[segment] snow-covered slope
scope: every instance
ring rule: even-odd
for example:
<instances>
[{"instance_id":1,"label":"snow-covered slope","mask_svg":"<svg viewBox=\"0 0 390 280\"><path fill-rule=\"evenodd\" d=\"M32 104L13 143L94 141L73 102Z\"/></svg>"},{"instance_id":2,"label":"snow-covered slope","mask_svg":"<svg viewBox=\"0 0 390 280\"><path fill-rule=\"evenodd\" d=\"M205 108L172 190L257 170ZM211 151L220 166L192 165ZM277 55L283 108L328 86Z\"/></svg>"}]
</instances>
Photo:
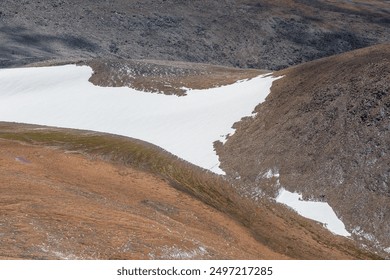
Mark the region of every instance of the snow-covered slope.
<instances>
[{"instance_id":1,"label":"snow-covered slope","mask_svg":"<svg viewBox=\"0 0 390 280\"><path fill-rule=\"evenodd\" d=\"M301 194L295 193L290 192L282 188L279 193L278 197L276 199L277 202L282 203L292 208L300 214L300 215L310 219L324 223L324 226L330 231L336 234L343 236L348 236L352 235L345 229L345 226L341 220L337 216L333 210L328 203L324 202L314 201L304 201Z\"/></svg>"},{"instance_id":2,"label":"snow-covered slope","mask_svg":"<svg viewBox=\"0 0 390 280\"><path fill-rule=\"evenodd\" d=\"M250 80L238 82L232 85L204 90L188 90L187 96L182 97L165 95L143 92L128 88L111 88L95 86L88 81L92 73L92 68L85 66L66 65L51 67L8 69L0 70L0 121L28 123L70 128L85 129L127 136L143 140L155 144L176 155L194 164L219 174L225 174L219 167L219 160L214 150L213 143L218 140L224 141L227 135L235 133L231 126L245 116L250 116L257 105L264 101L270 90L274 77L270 76L260 76Z\"/></svg>"}]
</instances>

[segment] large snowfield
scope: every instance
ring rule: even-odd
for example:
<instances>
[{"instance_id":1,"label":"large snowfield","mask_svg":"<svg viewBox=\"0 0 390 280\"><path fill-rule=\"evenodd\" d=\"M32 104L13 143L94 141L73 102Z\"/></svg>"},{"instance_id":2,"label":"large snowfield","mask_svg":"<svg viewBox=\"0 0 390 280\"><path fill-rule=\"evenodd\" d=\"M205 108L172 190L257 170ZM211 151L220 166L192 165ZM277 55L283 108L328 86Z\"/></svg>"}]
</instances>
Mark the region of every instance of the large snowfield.
<instances>
[{"instance_id":1,"label":"large snowfield","mask_svg":"<svg viewBox=\"0 0 390 280\"><path fill-rule=\"evenodd\" d=\"M68 128L83 129L116 134L140 139L154 144L189 162L218 174L224 174L213 145L218 140L224 143L226 136L234 133L233 124L246 116L252 116L254 108L265 100L270 91L271 84L276 78L268 74L226 86L204 90L188 90L186 96L167 95L144 92L129 88L98 87L88 81L93 72L89 66L64 65L64 66L11 69L0 69L0 121L36 124ZM334 233L346 236L350 235L335 214L330 206L325 203L307 202L302 201L297 194L290 193L283 189L276 201L290 206L303 216L325 223L327 228Z\"/></svg>"},{"instance_id":2,"label":"large snowfield","mask_svg":"<svg viewBox=\"0 0 390 280\"><path fill-rule=\"evenodd\" d=\"M144 92L129 88L98 87L88 81L92 74L92 69L87 66L64 65L64 66L10 69L0 69L0 121L5 121L90 130L127 136L143 140L154 144L189 162L219 174L224 174L214 148L213 143L218 140L222 142L226 139L226 135L234 133L232 125L243 117L252 115L253 110L258 104L263 102L269 93L272 82L277 78L270 76L262 76L230 85L204 90L187 90L187 96L182 97Z\"/></svg>"}]
</instances>

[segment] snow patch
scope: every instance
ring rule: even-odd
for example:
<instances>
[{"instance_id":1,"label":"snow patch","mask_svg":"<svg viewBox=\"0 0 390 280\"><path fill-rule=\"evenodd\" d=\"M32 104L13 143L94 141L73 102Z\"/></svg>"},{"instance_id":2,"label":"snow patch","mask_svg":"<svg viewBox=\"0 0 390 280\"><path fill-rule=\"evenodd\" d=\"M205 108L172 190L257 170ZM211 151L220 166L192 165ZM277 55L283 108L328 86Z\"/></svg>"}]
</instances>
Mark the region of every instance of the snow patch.
<instances>
[{"instance_id":1,"label":"snow patch","mask_svg":"<svg viewBox=\"0 0 390 280\"><path fill-rule=\"evenodd\" d=\"M158 146L187 161L218 174L226 174L219 168L220 162L212 144L219 140L226 141L226 135L231 135L235 132L232 125L246 116L250 116L257 105L263 102L269 93L272 82L276 79L268 74L229 85L203 90L185 89L188 95L184 96L154 94L124 87L120 88L111 88L95 86L88 81L93 72L91 68L87 66L67 65L63 66L11 69L0 69L0 120L5 121L98 131L116 134L140 139Z\"/></svg>"},{"instance_id":2,"label":"snow patch","mask_svg":"<svg viewBox=\"0 0 390 280\"><path fill-rule=\"evenodd\" d=\"M265 178L269 179L274 178L279 178L280 176L279 171L278 169L272 170L274 169L270 169L265 173L264 173L262 177Z\"/></svg>"},{"instance_id":3,"label":"snow patch","mask_svg":"<svg viewBox=\"0 0 390 280\"><path fill-rule=\"evenodd\" d=\"M345 226L341 220L337 216L331 207L325 202L307 201L302 200L302 195L295 193L290 192L283 188L281 188L278 195L276 199L277 202L284 204L292 208L296 211L302 216L319 222L323 223L326 228L333 233L339 235L348 237L352 235L345 229Z\"/></svg>"},{"instance_id":4,"label":"snow patch","mask_svg":"<svg viewBox=\"0 0 390 280\"><path fill-rule=\"evenodd\" d=\"M161 256L158 256L158 258L165 259L186 260L197 259L199 259L209 254L206 248L202 246L197 246L199 247L190 250L186 250L181 248L179 248L176 246L165 246L161 248ZM152 259L156 259L156 253L154 252L155 253L150 253L149 256Z\"/></svg>"},{"instance_id":5,"label":"snow patch","mask_svg":"<svg viewBox=\"0 0 390 280\"><path fill-rule=\"evenodd\" d=\"M76 255L72 254L68 254L63 252L52 250L46 245L44 244L42 244L38 247L45 253L47 253L52 255L56 258L62 260L75 260L79 259Z\"/></svg>"},{"instance_id":6,"label":"snow patch","mask_svg":"<svg viewBox=\"0 0 390 280\"><path fill-rule=\"evenodd\" d=\"M379 242L377 240L373 234L365 232L359 225L352 230L352 233L361 237L360 239L364 238L365 239L373 243L377 246L380 246Z\"/></svg>"},{"instance_id":7,"label":"snow patch","mask_svg":"<svg viewBox=\"0 0 390 280\"><path fill-rule=\"evenodd\" d=\"M19 157L15 157L15 160L21 163L26 164L30 164L31 162L27 159L23 157L17 156Z\"/></svg>"}]
</instances>

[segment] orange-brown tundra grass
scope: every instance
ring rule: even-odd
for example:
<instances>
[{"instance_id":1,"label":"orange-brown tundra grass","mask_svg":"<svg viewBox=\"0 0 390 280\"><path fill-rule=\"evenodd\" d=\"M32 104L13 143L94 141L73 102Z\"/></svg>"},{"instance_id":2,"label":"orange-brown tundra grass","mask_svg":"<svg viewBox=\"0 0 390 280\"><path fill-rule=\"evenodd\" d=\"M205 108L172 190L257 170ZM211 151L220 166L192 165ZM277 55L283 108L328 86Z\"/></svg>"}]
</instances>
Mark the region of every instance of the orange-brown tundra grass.
<instances>
[{"instance_id":1,"label":"orange-brown tundra grass","mask_svg":"<svg viewBox=\"0 0 390 280\"><path fill-rule=\"evenodd\" d=\"M241 197L235 192L234 187L223 178L189 164L152 145L129 138L91 132L0 123L0 190L0 235L0 257L4 259L59 259L63 258L78 259L176 259L184 258L203 259L370 259L378 257L358 248L353 241L332 235L319 224L301 217L284 207L266 199L256 203Z\"/></svg>"}]
</instances>

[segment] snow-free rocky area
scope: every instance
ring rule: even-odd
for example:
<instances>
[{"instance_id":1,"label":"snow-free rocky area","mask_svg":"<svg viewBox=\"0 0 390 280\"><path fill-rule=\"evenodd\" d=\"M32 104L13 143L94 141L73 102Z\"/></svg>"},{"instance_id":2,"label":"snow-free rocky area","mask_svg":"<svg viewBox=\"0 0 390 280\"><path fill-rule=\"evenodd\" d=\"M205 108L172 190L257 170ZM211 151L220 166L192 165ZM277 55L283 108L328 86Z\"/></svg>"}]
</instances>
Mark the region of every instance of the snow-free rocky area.
<instances>
[{"instance_id":1,"label":"snow-free rocky area","mask_svg":"<svg viewBox=\"0 0 390 280\"><path fill-rule=\"evenodd\" d=\"M10 69L0 69L0 120L4 121L35 124L69 128L83 129L116 134L140 139L154 144L189 162L219 174L225 174L219 167L220 162L212 144L218 140L225 141L227 136L233 133L232 125L243 117L252 115L253 110L258 104L263 102L269 93L272 83L276 78L270 75L262 76L230 85L204 90L194 90L188 89L186 96L180 97L144 92L129 88L98 87L87 81L92 76L92 69L87 66L64 65L64 66Z\"/></svg>"}]
</instances>

